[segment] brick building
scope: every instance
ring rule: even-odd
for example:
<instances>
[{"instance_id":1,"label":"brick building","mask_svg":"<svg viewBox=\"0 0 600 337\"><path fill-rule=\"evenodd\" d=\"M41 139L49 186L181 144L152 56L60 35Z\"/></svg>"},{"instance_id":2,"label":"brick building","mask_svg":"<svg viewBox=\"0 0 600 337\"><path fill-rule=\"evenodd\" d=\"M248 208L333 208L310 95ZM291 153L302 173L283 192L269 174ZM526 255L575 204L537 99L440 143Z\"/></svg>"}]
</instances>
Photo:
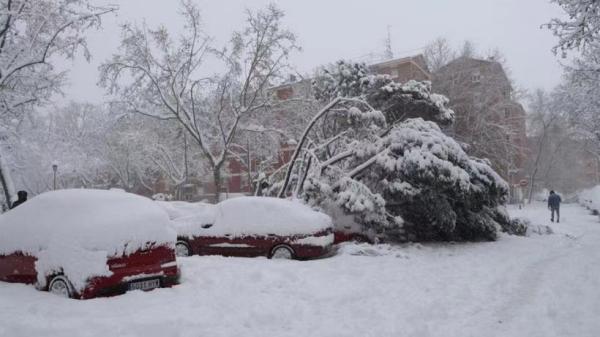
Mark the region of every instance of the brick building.
<instances>
[{"instance_id":1,"label":"brick building","mask_svg":"<svg viewBox=\"0 0 600 337\"><path fill-rule=\"evenodd\" d=\"M410 80L425 81L431 81L432 78L423 55L417 55L387 61L371 65L370 68L374 73L381 74L388 74L395 82L403 83Z\"/></svg>"},{"instance_id":2,"label":"brick building","mask_svg":"<svg viewBox=\"0 0 600 337\"><path fill-rule=\"evenodd\" d=\"M520 193L519 183L526 178L525 166L529 147L526 132L526 112L520 103L513 99L513 88L501 64L493 60L487 60L465 57L461 57L440 68L433 76L433 91L446 95L450 100L450 107L456 112L456 119L451 129L447 130L455 139L466 144L470 154L478 157L487 158L491 161L492 167L511 185L513 197Z\"/></svg>"}]
</instances>

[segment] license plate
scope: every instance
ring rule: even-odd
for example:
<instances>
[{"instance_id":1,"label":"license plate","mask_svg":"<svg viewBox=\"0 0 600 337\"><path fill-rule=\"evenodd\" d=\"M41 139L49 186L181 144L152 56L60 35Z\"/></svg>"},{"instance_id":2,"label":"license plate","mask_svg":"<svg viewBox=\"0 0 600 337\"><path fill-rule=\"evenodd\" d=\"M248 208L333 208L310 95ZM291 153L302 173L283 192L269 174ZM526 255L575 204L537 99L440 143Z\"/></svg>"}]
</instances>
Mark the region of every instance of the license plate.
<instances>
[{"instance_id":1,"label":"license plate","mask_svg":"<svg viewBox=\"0 0 600 337\"><path fill-rule=\"evenodd\" d=\"M148 280L133 282L129 283L128 291L137 290L148 290L152 289L157 288L160 286L160 280L158 279L150 279L152 280Z\"/></svg>"}]
</instances>

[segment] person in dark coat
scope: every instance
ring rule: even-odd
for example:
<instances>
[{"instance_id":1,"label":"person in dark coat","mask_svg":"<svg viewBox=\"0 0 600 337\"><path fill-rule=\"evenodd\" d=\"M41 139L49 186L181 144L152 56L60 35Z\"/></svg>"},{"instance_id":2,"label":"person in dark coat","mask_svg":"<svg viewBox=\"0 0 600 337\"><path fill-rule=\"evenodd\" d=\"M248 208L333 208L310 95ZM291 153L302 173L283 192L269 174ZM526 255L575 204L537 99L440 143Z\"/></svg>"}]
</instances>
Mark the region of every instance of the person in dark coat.
<instances>
[{"instance_id":1,"label":"person in dark coat","mask_svg":"<svg viewBox=\"0 0 600 337\"><path fill-rule=\"evenodd\" d=\"M560 209L561 197L553 191L550 191L550 194L548 198L548 207L551 211L551 221L554 222L554 213L556 212L557 219L557 223L561 222L560 221Z\"/></svg>"},{"instance_id":2,"label":"person in dark coat","mask_svg":"<svg viewBox=\"0 0 600 337\"><path fill-rule=\"evenodd\" d=\"M26 201L27 201L27 195L28 195L26 191L25 191L22 190L17 192L18 200L13 203L11 207L11 209L13 209L20 205Z\"/></svg>"}]
</instances>

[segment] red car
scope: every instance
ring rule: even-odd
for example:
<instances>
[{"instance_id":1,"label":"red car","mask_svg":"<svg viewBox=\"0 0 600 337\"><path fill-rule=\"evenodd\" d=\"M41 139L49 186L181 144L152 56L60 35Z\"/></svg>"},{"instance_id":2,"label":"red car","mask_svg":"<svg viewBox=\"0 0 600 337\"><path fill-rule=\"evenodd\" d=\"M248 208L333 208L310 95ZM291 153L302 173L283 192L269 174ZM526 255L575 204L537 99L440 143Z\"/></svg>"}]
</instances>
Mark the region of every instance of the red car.
<instances>
[{"instance_id":1,"label":"red car","mask_svg":"<svg viewBox=\"0 0 600 337\"><path fill-rule=\"evenodd\" d=\"M334 243L337 244L351 241L359 243L373 243L373 241L366 235L362 233L354 232L346 230L334 230Z\"/></svg>"},{"instance_id":2,"label":"red car","mask_svg":"<svg viewBox=\"0 0 600 337\"><path fill-rule=\"evenodd\" d=\"M38 288L66 297L83 299L120 294L130 290L147 290L159 287L168 287L177 283L179 274L174 247L176 234L170 227L170 221L166 213L150 199L123 192L92 190L63 190L41 194L0 216L0 281L33 284Z\"/></svg>"},{"instance_id":3,"label":"red car","mask_svg":"<svg viewBox=\"0 0 600 337\"><path fill-rule=\"evenodd\" d=\"M270 258L301 259L317 258L327 254L331 249L334 238L331 218L323 213L315 211L305 205L289 200L265 197L240 197L227 200L215 205L199 205L196 214L174 219L175 228L178 233L178 239L176 248L178 256L199 255L216 255L250 257L265 256Z\"/></svg>"}]
</instances>

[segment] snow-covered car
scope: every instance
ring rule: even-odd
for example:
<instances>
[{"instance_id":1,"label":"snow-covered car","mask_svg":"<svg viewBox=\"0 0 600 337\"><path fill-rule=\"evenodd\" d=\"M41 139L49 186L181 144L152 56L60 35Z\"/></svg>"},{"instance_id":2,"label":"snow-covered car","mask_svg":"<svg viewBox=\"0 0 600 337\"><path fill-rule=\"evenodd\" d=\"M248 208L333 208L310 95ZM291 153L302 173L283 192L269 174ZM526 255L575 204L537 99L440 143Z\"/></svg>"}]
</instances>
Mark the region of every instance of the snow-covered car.
<instances>
[{"instance_id":1,"label":"snow-covered car","mask_svg":"<svg viewBox=\"0 0 600 337\"><path fill-rule=\"evenodd\" d=\"M177 283L179 274L175 252L176 233L172 230L167 213L150 199L124 192L95 190L61 190L42 194L0 216L0 281L35 284L38 289L45 290L67 297L82 299L120 294L130 290L147 290L159 287L167 287Z\"/></svg>"},{"instance_id":2,"label":"snow-covered car","mask_svg":"<svg viewBox=\"0 0 600 337\"><path fill-rule=\"evenodd\" d=\"M250 257L265 256L271 258L304 259L321 257L330 251L334 240L332 221L328 215L313 210L309 207L298 202L283 199L264 197L239 197L220 202L216 205L199 205L195 214L173 219L178 236L176 249L179 256L198 255L216 255Z\"/></svg>"},{"instance_id":3,"label":"snow-covered car","mask_svg":"<svg viewBox=\"0 0 600 337\"><path fill-rule=\"evenodd\" d=\"M334 230L334 243L337 244L345 242L351 242L349 241L360 243L373 243L374 241L368 236L364 234L359 232L355 232L344 228L345 229L339 230Z\"/></svg>"}]
</instances>

